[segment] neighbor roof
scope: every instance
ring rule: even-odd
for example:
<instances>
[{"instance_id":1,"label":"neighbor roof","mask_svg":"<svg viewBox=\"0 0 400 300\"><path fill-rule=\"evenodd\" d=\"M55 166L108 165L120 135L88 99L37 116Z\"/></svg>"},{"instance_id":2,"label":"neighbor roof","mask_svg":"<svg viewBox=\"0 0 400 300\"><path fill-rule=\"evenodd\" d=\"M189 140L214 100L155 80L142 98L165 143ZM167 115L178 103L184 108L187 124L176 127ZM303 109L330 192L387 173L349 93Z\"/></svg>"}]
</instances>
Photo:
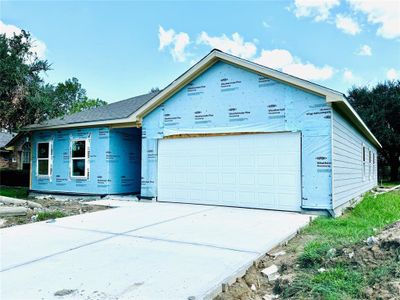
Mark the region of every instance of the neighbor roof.
<instances>
[{"instance_id":1,"label":"neighbor roof","mask_svg":"<svg viewBox=\"0 0 400 300\"><path fill-rule=\"evenodd\" d=\"M95 123L107 121L111 121L111 123L118 123L118 120L124 120L136 111L143 105L160 92L159 91L141 95L124 100L116 102L103 106L76 113L58 118L52 119L39 124L34 124L26 126L23 130L31 130L51 128L56 128L75 127L78 125L88 125L91 123Z\"/></svg>"},{"instance_id":2,"label":"neighbor roof","mask_svg":"<svg viewBox=\"0 0 400 300\"><path fill-rule=\"evenodd\" d=\"M6 146L12 139L16 134L17 133L11 133L3 131L0 131L0 148L6 147Z\"/></svg>"}]
</instances>

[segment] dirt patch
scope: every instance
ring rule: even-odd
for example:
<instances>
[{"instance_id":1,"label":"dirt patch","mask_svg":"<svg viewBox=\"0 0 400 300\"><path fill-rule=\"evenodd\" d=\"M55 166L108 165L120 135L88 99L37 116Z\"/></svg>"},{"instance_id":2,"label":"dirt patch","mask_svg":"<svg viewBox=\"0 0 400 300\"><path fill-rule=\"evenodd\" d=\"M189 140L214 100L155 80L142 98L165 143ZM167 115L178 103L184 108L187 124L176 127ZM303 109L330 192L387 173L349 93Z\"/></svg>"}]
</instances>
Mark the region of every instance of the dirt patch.
<instances>
[{"instance_id":1,"label":"dirt patch","mask_svg":"<svg viewBox=\"0 0 400 300\"><path fill-rule=\"evenodd\" d=\"M46 198L44 199L30 199L28 200L39 204L43 207L39 208L28 208L26 215L20 216L4 216L0 218L0 228L8 227L30 223L42 220L41 217L45 216L47 220L57 217L69 216L92 212L103 210L110 208L111 207L96 205L89 205L80 200L70 199L72 200L56 200L52 198Z\"/></svg>"},{"instance_id":2,"label":"dirt patch","mask_svg":"<svg viewBox=\"0 0 400 300\"><path fill-rule=\"evenodd\" d=\"M224 291L214 298L217 300L249 299L258 300L267 300L280 298L291 299L313 299L315 298L286 292L292 289L299 282L299 278L307 272L317 275L332 270L338 266L345 266L349 271L354 270L363 275L363 287L360 298L388 300L400 299L400 220L385 229L377 236L366 241L333 251L333 255L327 255L321 265L315 269L303 270L298 263L298 257L307 242L314 239L314 237L301 235L297 236L286 245L279 246L256 262L249 268L244 276L231 285L226 287ZM278 268L278 278L272 281L261 272L265 269L275 264Z\"/></svg>"}]
</instances>

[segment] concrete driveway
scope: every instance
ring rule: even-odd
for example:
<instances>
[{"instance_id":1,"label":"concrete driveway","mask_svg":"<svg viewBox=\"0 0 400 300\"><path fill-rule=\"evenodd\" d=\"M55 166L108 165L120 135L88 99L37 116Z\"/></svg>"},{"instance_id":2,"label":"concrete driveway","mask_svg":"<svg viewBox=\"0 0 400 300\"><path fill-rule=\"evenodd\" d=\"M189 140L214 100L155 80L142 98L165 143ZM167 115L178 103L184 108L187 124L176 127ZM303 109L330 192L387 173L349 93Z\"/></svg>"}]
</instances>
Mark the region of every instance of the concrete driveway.
<instances>
[{"instance_id":1,"label":"concrete driveway","mask_svg":"<svg viewBox=\"0 0 400 300\"><path fill-rule=\"evenodd\" d=\"M121 207L93 213L59 219L52 223L41 222L9 228L1 229L0 299L188 299L191 295L198 299L209 298L219 291L222 283L230 281L242 274L253 261L278 244L294 234L309 222L309 216L295 213L249 209L162 203L137 203L130 207ZM73 290L62 297L53 295L60 290Z\"/></svg>"}]
</instances>

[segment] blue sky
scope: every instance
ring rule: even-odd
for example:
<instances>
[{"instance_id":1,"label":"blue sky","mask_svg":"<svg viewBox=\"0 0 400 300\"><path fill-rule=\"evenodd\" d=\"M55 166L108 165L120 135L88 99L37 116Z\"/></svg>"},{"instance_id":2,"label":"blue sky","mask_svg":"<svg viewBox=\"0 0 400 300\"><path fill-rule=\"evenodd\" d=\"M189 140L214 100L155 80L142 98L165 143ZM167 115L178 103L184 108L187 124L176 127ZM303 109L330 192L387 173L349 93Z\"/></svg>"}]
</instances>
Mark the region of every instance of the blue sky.
<instances>
[{"instance_id":1,"label":"blue sky","mask_svg":"<svg viewBox=\"0 0 400 300\"><path fill-rule=\"evenodd\" d=\"M216 48L344 92L354 85L374 85L377 81L400 78L400 1L320 0L295 0L287 1L240 2L236 1L206 2L184 2L84 1L54 2L40 1L1 1L0 6L0 32L8 34L24 29L30 32L36 40L35 51L51 63L53 69L45 77L46 82L57 83L71 77L77 77L87 91L88 96L100 98L112 102L148 92L153 86L163 88L211 50Z\"/></svg>"}]
</instances>

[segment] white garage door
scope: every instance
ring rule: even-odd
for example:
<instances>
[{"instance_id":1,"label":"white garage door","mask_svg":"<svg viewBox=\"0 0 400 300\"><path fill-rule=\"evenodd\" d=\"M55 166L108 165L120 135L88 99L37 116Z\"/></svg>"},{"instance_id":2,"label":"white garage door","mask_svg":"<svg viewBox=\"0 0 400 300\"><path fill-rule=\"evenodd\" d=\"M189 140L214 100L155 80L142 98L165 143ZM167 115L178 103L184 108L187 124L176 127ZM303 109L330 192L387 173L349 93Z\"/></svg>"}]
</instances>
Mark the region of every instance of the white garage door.
<instances>
[{"instance_id":1,"label":"white garage door","mask_svg":"<svg viewBox=\"0 0 400 300\"><path fill-rule=\"evenodd\" d=\"M158 151L158 201L204 204L233 206L296 211L300 210L301 200L300 133L274 133L272 134L255 134L166 139L159 140Z\"/></svg>"}]
</instances>

